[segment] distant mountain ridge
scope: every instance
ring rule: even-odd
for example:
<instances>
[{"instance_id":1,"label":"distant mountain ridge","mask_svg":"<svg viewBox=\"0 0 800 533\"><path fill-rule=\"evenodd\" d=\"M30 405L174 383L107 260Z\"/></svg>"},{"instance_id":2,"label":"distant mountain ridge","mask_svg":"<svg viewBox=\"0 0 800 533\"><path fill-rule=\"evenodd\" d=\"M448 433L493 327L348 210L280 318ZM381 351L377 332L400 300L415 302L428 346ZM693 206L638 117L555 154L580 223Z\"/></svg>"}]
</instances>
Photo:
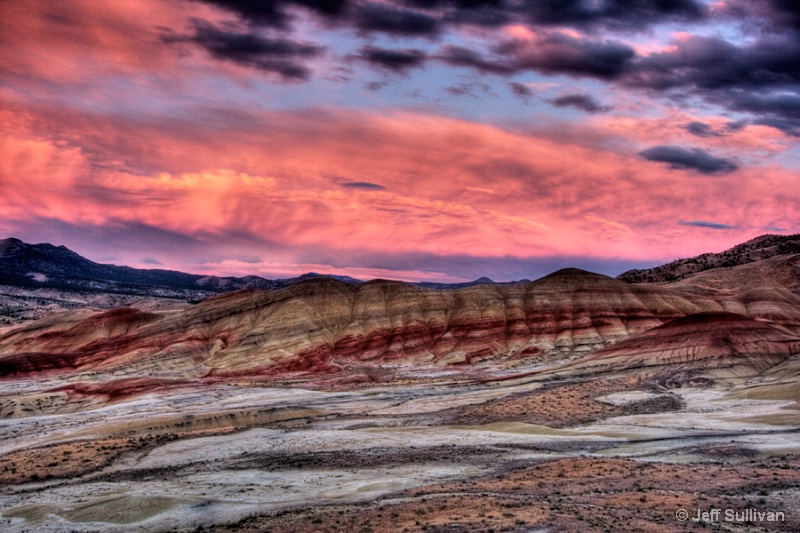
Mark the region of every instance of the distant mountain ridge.
<instances>
[{"instance_id":1,"label":"distant mountain ridge","mask_svg":"<svg viewBox=\"0 0 800 533\"><path fill-rule=\"evenodd\" d=\"M138 269L130 267L96 263L66 248L46 243L38 244L29 244L15 238L0 239L0 284L34 288L54 288L64 290L75 290L109 292L154 296L202 298L212 294L250 288L257 288L266 290L284 287L305 279L321 276L314 273L308 273L298 278L271 280L257 276L233 277L224 277L192 274L164 269ZM330 276L347 283L361 283L353 278Z\"/></svg>"},{"instance_id":2,"label":"distant mountain ridge","mask_svg":"<svg viewBox=\"0 0 800 533\"><path fill-rule=\"evenodd\" d=\"M267 290L283 288L309 279L328 278L354 285L364 283L356 278L310 272L294 278L272 280L253 275L241 277L225 277L193 274L163 269L139 269L130 267L96 263L63 246L57 246L49 243L29 244L15 238L0 239L0 285L9 285L18 287L103 292L194 299L202 299L214 294L252 288ZM481 278L475 281L453 284L424 282L414 284L427 288L444 289L455 289L484 284L496 284L490 278Z\"/></svg>"},{"instance_id":3,"label":"distant mountain ridge","mask_svg":"<svg viewBox=\"0 0 800 533\"><path fill-rule=\"evenodd\" d=\"M619 275L617 279L631 283L674 282L683 279L698 273L722 267L731 267L748 264L778 256L796 254L800 253L800 234L786 235L766 234L750 240L719 253L705 253L695 257L679 259L666 264L649 269L636 269L627 271Z\"/></svg>"},{"instance_id":4,"label":"distant mountain ridge","mask_svg":"<svg viewBox=\"0 0 800 533\"><path fill-rule=\"evenodd\" d=\"M200 300L216 294L245 289L275 290L311 279L328 278L352 285L358 285L365 282L356 278L310 272L294 278L272 280L257 276L232 277L201 275L163 269L142 269L94 262L65 247L46 243L29 244L15 238L0 239L0 284L31 289L50 288L71 291L86 291ZM788 235L775 235L767 234L755 238L719 253L706 253L695 257L681 259L649 269L630 270L617 276L618 280L633 283L673 282L692 279L716 269L752 264L768 259L793 256L800 253L800 234ZM526 279L515 282L495 282L486 276L473 281L457 283L417 282L410 285L437 290L454 290L483 285L504 285L530 282Z\"/></svg>"}]
</instances>

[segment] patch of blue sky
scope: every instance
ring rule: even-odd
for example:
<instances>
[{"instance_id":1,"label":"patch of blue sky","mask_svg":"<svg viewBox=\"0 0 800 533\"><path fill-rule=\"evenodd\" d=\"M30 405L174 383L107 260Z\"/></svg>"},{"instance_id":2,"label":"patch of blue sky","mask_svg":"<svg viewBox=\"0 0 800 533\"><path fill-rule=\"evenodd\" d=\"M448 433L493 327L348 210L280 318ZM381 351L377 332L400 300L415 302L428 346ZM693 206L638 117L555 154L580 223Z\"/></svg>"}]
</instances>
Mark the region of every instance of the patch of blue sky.
<instances>
[{"instance_id":1,"label":"patch of blue sky","mask_svg":"<svg viewBox=\"0 0 800 533\"><path fill-rule=\"evenodd\" d=\"M787 142L786 145L787 145L786 149L773 156L770 161L778 165L800 171L800 150L797 149L798 144L797 139L793 139L793 142Z\"/></svg>"}]
</instances>

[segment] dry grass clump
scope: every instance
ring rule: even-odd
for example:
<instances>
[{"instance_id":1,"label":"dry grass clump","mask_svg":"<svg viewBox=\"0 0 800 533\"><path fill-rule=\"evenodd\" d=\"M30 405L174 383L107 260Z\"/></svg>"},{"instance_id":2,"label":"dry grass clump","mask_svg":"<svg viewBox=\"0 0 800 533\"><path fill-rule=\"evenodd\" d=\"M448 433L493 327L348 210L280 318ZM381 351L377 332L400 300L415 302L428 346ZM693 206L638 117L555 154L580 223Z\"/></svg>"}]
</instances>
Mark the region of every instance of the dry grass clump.
<instances>
[{"instance_id":1,"label":"dry grass clump","mask_svg":"<svg viewBox=\"0 0 800 533\"><path fill-rule=\"evenodd\" d=\"M484 404L466 409L459 415L455 422L459 424L474 425L497 420L522 422L545 425L552 427L570 427L588 423L614 416L626 415L626 407L611 405L597 401L596 398L613 393L632 389L637 385L629 380L593 380L583 382L555 385L506 398L490 401Z\"/></svg>"}]
</instances>

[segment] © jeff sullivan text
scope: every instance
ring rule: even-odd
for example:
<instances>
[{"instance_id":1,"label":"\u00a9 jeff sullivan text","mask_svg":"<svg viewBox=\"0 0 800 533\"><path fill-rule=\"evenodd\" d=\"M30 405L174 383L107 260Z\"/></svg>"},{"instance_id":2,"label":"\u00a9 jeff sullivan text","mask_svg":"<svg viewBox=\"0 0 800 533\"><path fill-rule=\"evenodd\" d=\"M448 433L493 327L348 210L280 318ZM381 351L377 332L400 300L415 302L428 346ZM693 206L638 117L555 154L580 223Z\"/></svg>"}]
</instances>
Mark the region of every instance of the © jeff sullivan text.
<instances>
[{"instance_id":1,"label":"\u00a9 jeff sullivan text","mask_svg":"<svg viewBox=\"0 0 800 533\"><path fill-rule=\"evenodd\" d=\"M752 508L740 509L731 509L713 508L708 510L697 509L692 513L684 509L678 509L676 512L676 518L680 521L707 522L711 523L720 522L737 522L744 523L749 522L753 523L758 522L785 522L785 514L781 511L765 511Z\"/></svg>"}]
</instances>

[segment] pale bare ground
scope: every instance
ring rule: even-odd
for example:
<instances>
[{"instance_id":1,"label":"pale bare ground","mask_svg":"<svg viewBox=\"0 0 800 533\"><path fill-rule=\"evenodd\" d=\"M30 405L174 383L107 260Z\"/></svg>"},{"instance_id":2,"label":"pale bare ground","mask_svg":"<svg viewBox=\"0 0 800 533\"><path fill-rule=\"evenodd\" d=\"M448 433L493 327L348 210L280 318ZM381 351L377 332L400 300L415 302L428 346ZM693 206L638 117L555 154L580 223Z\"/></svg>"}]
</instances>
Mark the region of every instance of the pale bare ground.
<instances>
[{"instance_id":1,"label":"pale bare ground","mask_svg":"<svg viewBox=\"0 0 800 533\"><path fill-rule=\"evenodd\" d=\"M715 388L656 390L631 377L558 383L426 383L423 378L405 384L345 390L206 385L140 395L79 410L42 411L0 421L0 531L39 532L84 531L98 532L227 530L256 531L668 531L703 527L704 523L676 521L677 509L748 508L785 512L785 521L754 524L725 523L729 531L800 529L800 437L792 399L756 399ZM0 384L0 401L39 396L64 383L54 379Z\"/></svg>"}]
</instances>

